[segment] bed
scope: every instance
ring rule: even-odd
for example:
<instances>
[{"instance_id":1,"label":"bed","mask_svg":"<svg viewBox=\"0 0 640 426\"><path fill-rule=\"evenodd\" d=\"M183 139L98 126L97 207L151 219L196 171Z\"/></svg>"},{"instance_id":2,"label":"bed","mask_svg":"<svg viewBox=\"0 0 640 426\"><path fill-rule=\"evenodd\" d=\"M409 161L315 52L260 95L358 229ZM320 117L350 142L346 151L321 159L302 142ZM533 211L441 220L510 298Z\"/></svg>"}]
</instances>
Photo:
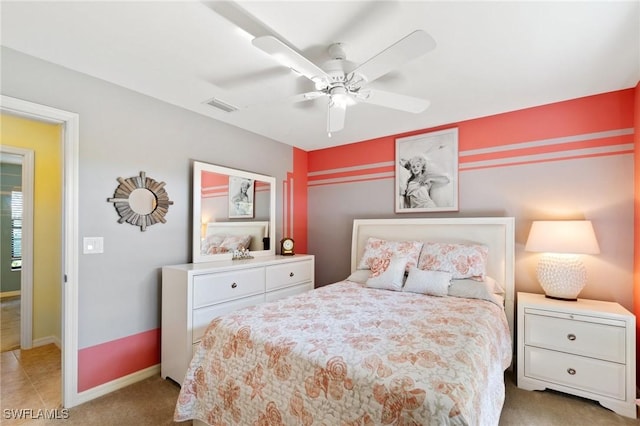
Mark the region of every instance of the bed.
<instances>
[{"instance_id":1,"label":"bed","mask_svg":"<svg viewBox=\"0 0 640 426\"><path fill-rule=\"evenodd\" d=\"M231 252L235 250L247 249L252 252L264 250L264 238L269 236L269 221L252 221L250 222L207 222L205 230L204 237L201 244L201 254L206 255L219 254Z\"/></svg>"},{"instance_id":2,"label":"bed","mask_svg":"<svg viewBox=\"0 0 640 426\"><path fill-rule=\"evenodd\" d=\"M195 354L181 388L174 416L175 421L194 420L194 424L319 425L431 424L436 425L498 424L504 398L504 371L511 364L514 284L514 218L417 219L354 220L352 241L351 274L347 279L303 294L237 311L213 320ZM487 252L480 276L475 265L459 269L473 274L469 277L456 276L445 268L422 270L417 266L434 264L429 252L434 246L450 254L458 249ZM378 262L389 246L396 252L387 261ZM414 266L408 253L414 253L419 242L423 243ZM403 276L401 286L393 291L399 273ZM450 283L442 294L442 281Z\"/></svg>"}]
</instances>

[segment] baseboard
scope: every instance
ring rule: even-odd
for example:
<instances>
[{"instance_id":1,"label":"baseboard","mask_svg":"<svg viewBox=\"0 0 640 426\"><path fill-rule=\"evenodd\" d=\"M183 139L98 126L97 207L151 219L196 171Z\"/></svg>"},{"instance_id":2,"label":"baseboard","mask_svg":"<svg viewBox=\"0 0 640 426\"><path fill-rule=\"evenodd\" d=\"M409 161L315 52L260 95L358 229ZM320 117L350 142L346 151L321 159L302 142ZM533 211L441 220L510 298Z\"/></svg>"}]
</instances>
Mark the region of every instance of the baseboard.
<instances>
[{"instance_id":1,"label":"baseboard","mask_svg":"<svg viewBox=\"0 0 640 426\"><path fill-rule=\"evenodd\" d=\"M160 374L160 364L155 365L147 368L103 384L83 392L78 393L75 406L89 401L117 390L146 379Z\"/></svg>"},{"instance_id":2,"label":"baseboard","mask_svg":"<svg viewBox=\"0 0 640 426\"><path fill-rule=\"evenodd\" d=\"M60 338L56 336L48 336L46 337L32 340L32 348L42 346L53 343L54 344L61 350L62 346Z\"/></svg>"},{"instance_id":3,"label":"baseboard","mask_svg":"<svg viewBox=\"0 0 640 426\"><path fill-rule=\"evenodd\" d=\"M14 290L16 291L11 291L1 292L0 295L0 299L1 299L12 297L19 296L21 295L21 291L19 290Z\"/></svg>"}]
</instances>

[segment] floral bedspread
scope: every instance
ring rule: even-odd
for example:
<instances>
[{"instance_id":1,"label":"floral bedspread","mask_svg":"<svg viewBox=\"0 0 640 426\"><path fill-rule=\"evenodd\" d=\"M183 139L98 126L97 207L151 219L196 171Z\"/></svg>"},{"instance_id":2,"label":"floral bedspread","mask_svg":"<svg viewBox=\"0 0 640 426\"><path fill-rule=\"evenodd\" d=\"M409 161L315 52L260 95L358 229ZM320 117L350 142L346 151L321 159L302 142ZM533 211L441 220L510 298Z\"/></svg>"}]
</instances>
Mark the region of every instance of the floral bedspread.
<instances>
[{"instance_id":1,"label":"floral bedspread","mask_svg":"<svg viewBox=\"0 0 640 426\"><path fill-rule=\"evenodd\" d=\"M509 329L503 309L489 301L451 297L438 297L366 288L356 283L344 281L289 298L244 309L216 319L211 323L192 361L181 389L173 420L198 419L212 425L337 425L497 425L504 400L503 371L510 365L512 353Z\"/></svg>"}]
</instances>

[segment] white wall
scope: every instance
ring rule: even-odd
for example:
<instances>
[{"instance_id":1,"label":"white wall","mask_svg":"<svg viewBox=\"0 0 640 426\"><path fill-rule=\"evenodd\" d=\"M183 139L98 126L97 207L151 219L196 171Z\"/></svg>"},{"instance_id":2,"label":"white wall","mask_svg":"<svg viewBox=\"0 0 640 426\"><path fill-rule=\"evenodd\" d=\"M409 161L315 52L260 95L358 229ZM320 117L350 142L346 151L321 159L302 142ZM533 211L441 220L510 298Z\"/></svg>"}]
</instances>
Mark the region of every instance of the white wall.
<instances>
[{"instance_id":1,"label":"white wall","mask_svg":"<svg viewBox=\"0 0 640 426\"><path fill-rule=\"evenodd\" d=\"M104 236L104 254L79 255L79 349L160 327L160 267L168 264L185 263L191 261L191 161L196 160L251 171L276 177L278 183L286 179L286 173L292 170L292 148L288 146L83 74L57 66L2 47L1 94L76 113L80 115L79 180L79 246L83 237ZM157 224L142 232L139 227L117 223L118 217L112 203L107 202L118 185L117 178L135 176L143 170L150 177L167 183L165 187L173 204L169 209L166 224ZM282 195L279 183L277 189L277 241L281 237Z\"/></svg>"}]
</instances>

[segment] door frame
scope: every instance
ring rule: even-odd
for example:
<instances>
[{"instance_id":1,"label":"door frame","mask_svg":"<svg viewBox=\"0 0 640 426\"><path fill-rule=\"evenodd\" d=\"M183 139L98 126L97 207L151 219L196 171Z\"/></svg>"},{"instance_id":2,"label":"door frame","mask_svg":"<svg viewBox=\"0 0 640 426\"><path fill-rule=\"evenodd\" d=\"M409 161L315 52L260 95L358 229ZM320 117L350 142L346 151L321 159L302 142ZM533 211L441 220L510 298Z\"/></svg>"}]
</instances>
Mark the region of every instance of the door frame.
<instances>
[{"instance_id":1,"label":"door frame","mask_svg":"<svg viewBox=\"0 0 640 426\"><path fill-rule=\"evenodd\" d=\"M62 373L62 407L71 408L79 403L78 390L78 306L78 255L79 251L78 236L78 193L79 149L79 114L2 95L0 103L0 111L40 121L62 124L63 200L63 240L62 244L63 270L60 280L62 284Z\"/></svg>"},{"instance_id":2,"label":"door frame","mask_svg":"<svg viewBox=\"0 0 640 426\"><path fill-rule=\"evenodd\" d=\"M34 150L3 145L0 148L0 152L15 155L21 157L21 186L23 210L22 217L22 235L21 239L22 247L20 282L20 349L30 349L32 346L32 336L33 314L32 310L33 300L33 219L34 203L33 199L34 193Z\"/></svg>"}]
</instances>

